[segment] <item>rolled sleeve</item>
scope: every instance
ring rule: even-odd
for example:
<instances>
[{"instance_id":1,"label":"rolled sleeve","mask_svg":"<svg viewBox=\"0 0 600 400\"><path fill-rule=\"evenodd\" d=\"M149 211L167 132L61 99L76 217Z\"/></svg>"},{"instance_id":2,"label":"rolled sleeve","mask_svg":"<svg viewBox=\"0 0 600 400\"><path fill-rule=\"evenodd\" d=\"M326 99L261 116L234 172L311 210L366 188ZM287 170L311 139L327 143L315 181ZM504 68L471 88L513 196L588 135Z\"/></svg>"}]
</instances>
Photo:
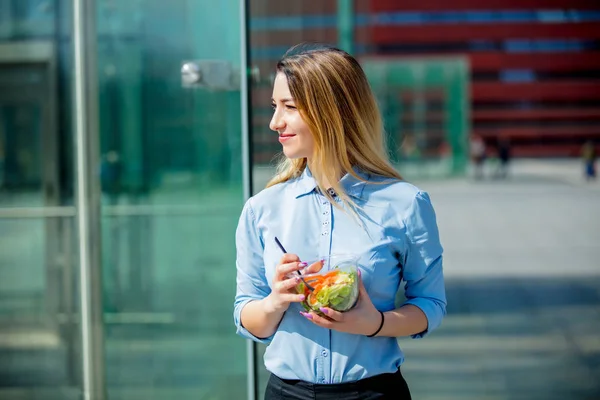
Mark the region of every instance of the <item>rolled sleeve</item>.
<instances>
[{"instance_id":1,"label":"rolled sleeve","mask_svg":"<svg viewBox=\"0 0 600 400\"><path fill-rule=\"evenodd\" d=\"M236 292L234 304L234 321L236 328L236 333L243 337L253 340L257 342L267 344L271 342L273 336L266 338L258 338L244 328L241 322L241 312L244 306L251 301L262 299L268 295L271 291L266 278L263 257L263 253L264 245L256 226L255 216L249 199L243 208L236 231L236 266L237 270L236 285Z\"/></svg>"},{"instance_id":2,"label":"rolled sleeve","mask_svg":"<svg viewBox=\"0 0 600 400\"><path fill-rule=\"evenodd\" d=\"M446 298L443 271L443 250L440 241L435 212L431 203L429 195L425 192L420 191L416 195L411 207L404 219L407 237L407 245L403 268L403 276L406 283L405 288L405 293L407 300L404 304L411 304L421 309L426 316L428 324L426 331L410 336L414 338L423 338L438 327L446 313Z\"/></svg>"}]
</instances>

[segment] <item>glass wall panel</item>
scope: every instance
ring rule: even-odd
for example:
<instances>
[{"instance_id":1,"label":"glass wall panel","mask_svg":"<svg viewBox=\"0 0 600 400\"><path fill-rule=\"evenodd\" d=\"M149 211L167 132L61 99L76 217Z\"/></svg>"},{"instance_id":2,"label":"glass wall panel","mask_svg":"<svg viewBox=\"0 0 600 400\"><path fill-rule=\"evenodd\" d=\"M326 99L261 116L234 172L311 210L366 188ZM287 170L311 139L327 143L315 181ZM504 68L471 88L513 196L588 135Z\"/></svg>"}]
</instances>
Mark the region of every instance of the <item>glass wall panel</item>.
<instances>
[{"instance_id":1,"label":"glass wall panel","mask_svg":"<svg viewBox=\"0 0 600 400\"><path fill-rule=\"evenodd\" d=\"M81 395L81 358L77 306L78 287L77 256L72 190L70 98L71 64L70 1L6 0L0 2L0 399L78 399Z\"/></svg>"},{"instance_id":2,"label":"glass wall panel","mask_svg":"<svg viewBox=\"0 0 600 400\"><path fill-rule=\"evenodd\" d=\"M360 60L375 91L384 119L391 158L403 176L431 194L445 251L444 270L449 309L441 327L424 340L398 338L407 358L401 369L415 399L513 398L568 399L600 398L600 344L597 333L600 328L598 263L600 247L589 241L598 238L598 187L584 177L580 156L583 142L593 140L598 147L598 97L587 92L599 71L589 61L598 49L598 42L584 39L585 25L598 20L598 5L584 2L556 2L552 15L554 39L547 40L548 14L538 2L515 4L505 11L502 4L373 0L334 0L285 2L274 0L254 0L250 6L250 63L253 75L252 96L253 192L259 192L273 173L273 159L281 148L269 127L271 94L276 62L290 46L302 41L318 41L337 44ZM469 153L480 145L484 141L486 166L472 177L469 173ZM265 346L257 345L261 396L268 377L261 361ZM569 80L581 87L569 93L557 86L541 96L540 89ZM510 169L498 161L509 151ZM516 28L523 29L520 37L514 38ZM567 59L570 65L557 66ZM405 298L402 289L397 300Z\"/></svg>"},{"instance_id":3,"label":"glass wall panel","mask_svg":"<svg viewBox=\"0 0 600 400\"><path fill-rule=\"evenodd\" d=\"M104 296L106 382L110 399L242 399L246 397L246 342L235 335L232 317L235 280L234 232L243 201L240 72L241 57L239 1L226 0L217 7L207 1L180 0L176 1L140 0L124 2L97 0L96 5L98 88L100 160L93 170L102 187L102 239L92 245L101 248ZM73 150L73 68L72 13L70 0L0 0L0 247L0 399L80 399L82 391L80 339L77 236L75 227ZM198 81L182 80L182 63L191 61L203 73Z\"/></svg>"},{"instance_id":4,"label":"glass wall panel","mask_svg":"<svg viewBox=\"0 0 600 400\"><path fill-rule=\"evenodd\" d=\"M240 38L239 1L222 1L218 7L207 1L180 0L168 2L153 0L118 2L98 1L97 32L101 164L99 169L102 186L102 245L107 385L110 399L242 399L246 397L245 341L236 336L232 320L232 311L235 288L235 259L234 232L243 202L241 153ZM200 82L182 79L181 69L184 64L189 68L198 67L202 74Z\"/></svg>"},{"instance_id":5,"label":"glass wall panel","mask_svg":"<svg viewBox=\"0 0 600 400\"><path fill-rule=\"evenodd\" d=\"M255 179L257 183L265 182L273 172L272 166L274 157L280 150L280 146L269 130L271 88L276 62L290 46L306 41L316 41L336 45L352 54L366 67L370 64L388 62L392 65L401 65L383 77L372 68L365 68L369 80L377 85L374 89L382 111L389 153L398 170L408 179L437 178L463 176L466 172L470 123L468 89L469 68L466 58L458 53L432 58L430 53L411 52L402 48L384 49L373 37L375 27L398 23L394 19L405 16L377 12L382 6L373 1L361 0L327 0L316 2L298 2L281 4L272 0L256 0L250 4L251 16L249 20L250 38L250 61L253 73L252 116L252 138ZM393 87L386 87L388 74L403 78ZM255 191L260 189L260 185L255 185ZM406 24L417 22L412 20Z\"/></svg>"}]
</instances>

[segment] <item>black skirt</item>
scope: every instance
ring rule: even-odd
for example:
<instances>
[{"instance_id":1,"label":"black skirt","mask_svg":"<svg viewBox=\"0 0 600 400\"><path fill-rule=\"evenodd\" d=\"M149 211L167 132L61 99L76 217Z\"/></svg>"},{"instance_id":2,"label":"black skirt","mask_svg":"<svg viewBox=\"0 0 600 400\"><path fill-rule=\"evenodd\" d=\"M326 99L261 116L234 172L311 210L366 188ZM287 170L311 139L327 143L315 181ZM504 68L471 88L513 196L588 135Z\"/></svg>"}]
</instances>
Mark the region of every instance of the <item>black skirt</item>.
<instances>
[{"instance_id":1,"label":"black skirt","mask_svg":"<svg viewBox=\"0 0 600 400\"><path fill-rule=\"evenodd\" d=\"M409 388L399 369L396 373L383 374L352 382L337 384L315 384L297 380L288 380L282 379L272 374L268 382L265 394L265 400L370 400L411 400Z\"/></svg>"}]
</instances>

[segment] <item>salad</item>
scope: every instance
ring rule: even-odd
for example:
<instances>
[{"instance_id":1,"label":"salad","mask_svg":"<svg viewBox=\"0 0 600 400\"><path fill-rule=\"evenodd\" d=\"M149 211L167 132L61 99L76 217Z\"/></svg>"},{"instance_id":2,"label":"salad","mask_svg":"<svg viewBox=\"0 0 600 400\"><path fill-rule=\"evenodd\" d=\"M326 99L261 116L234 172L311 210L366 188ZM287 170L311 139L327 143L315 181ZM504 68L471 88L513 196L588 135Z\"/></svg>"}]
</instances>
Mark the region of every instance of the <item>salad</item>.
<instances>
[{"instance_id":1,"label":"salad","mask_svg":"<svg viewBox=\"0 0 600 400\"><path fill-rule=\"evenodd\" d=\"M312 291L301 281L297 286L297 292L305 295L305 300L302 304L306 311L314 311L321 314L320 307L327 307L340 312L344 312L349 310L356 304L358 297L358 280L357 267L353 265L337 266L333 269L322 274L308 275L305 278L306 282L315 289Z\"/></svg>"}]
</instances>

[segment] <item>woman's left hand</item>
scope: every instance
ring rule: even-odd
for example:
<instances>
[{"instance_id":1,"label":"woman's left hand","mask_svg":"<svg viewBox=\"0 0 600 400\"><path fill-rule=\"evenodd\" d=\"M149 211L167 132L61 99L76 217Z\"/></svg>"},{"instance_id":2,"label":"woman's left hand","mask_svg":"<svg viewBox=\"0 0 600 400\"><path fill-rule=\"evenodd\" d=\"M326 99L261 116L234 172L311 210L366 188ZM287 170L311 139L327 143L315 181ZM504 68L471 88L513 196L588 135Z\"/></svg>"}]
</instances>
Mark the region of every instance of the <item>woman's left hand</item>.
<instances>
[{"instance_id":1,"label":"woman's left hand","mask_svg":"<svg viewBox=\"0 0 600 400\"><path fill-rule=\"evenodd\" d=\"M322 327L343 332L362 335L370 335L376 331L381 321L381 315L375 307L370 298L364 286L362 278L359 270L359 298L355 307L349 311L342 313L329 308L322 308L320 309L326 317L321 316L313 311L309 313L301 312L303 316L315 324Z\"/></svg>"}]
</instances>

